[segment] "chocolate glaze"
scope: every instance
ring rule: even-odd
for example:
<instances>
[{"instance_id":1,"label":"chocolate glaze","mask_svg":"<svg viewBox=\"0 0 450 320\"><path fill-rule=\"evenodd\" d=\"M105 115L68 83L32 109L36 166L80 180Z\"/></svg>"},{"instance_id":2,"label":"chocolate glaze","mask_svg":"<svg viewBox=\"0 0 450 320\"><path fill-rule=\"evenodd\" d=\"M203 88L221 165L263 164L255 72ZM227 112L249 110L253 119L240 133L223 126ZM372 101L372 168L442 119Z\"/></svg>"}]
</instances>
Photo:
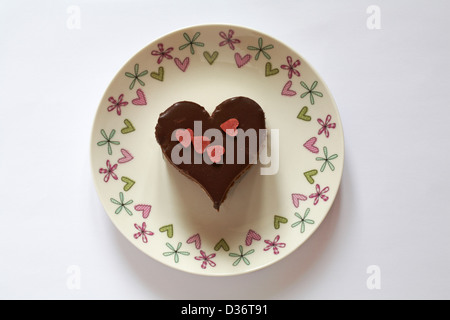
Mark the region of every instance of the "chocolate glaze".
<instances>
[{"instance_id":1,"label":"chocolate glaze","mask_svg":"<svg viewBox=\"0 0 450 320\"><path fill-rule=\"evenodd\" d=\"M253 128L258 134L260 129L265 129L265 117L264 112L256 102L246 97L234 97L221 103L211 115L201 106L193 102L183 101L176 103L160 114L155 130L156 139L161 147L166 159L182 173L200 184L212 200L215 209L219 210L220 206L225 199L229 190L236 180L251 167L250 159L256 155L249 154L249 140L245 144L245 163L239 164L237 159L238 149L237 137L230 137L220 129L220 125L233 117L239 121L239 129L246 131ZM207 164L194 150L192 145L182 151L191 154L191 164L174 164L171 159L172 149L180 143L171 139L173 132L178 129L194 129L194 121L202 121L202 134L210 128L219 129L222 134L223 145L227 150L227 139L234 139L234 158L232 163L227 163L226 149L222 164ZM262 139L258 136L256 153L258 152ZM194 163L201 160L201 164Z\"/></svg>"}]
</instances>

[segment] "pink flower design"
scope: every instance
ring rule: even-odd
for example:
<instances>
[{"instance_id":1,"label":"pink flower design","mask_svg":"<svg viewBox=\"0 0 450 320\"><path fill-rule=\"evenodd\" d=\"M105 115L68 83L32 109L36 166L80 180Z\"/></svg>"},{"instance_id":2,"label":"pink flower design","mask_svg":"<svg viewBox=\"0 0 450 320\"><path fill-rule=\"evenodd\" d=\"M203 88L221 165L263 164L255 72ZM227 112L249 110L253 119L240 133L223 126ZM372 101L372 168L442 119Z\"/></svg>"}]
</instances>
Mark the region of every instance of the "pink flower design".
<instances>
[{"instance_id":1,"label":"pink flower design","mask_svg":"<svg viewBox=\"0 0 450 320\"><path fill-rule=\"evenodd\" d=\"M160 64L163 60L165 58L170 59L174 58L169 54L172 50L173 52L173 47L171 47L165 50L162 43L159 43L158 46L159 51L155 50L154 50L150 53L155 56L159 56L157 63Z\"/></svg>"},{"instance_id":2,"label":"pink flower design","mask_svg":"<svg viewBox=\"0 0 450 320\"><path fill-rule=\"evenodd\" d=\"M117 175L114 172L114 170L119 166L116 164L113 166L111 166L111 164L109 160L107 160L106 163L106 169L104 168L100 168L98 173L105 174L104 181L104 182L108 182L111 176L116 180L118 179Z\"/></svg>"},{"instance_id":3,"label":"pink flower design","mask_svg":"<svg viewBox=\"0 0 450 320\"><path fill-rule=\"evenodd\" d=\"M267 251L273 248L273 251L275 255L279 254L279 249L277 248L283 248L287 245L284 243L279 243L280 236L278 235L277 235L274 240L273 242L269 240L264 240L265 243L269 245L264 248L264 251Z\"/></svg>"},{"instance_id":4,"label":"pink flower design","mask_svg":"<svg viewBox=\"0 0 450 320\"><path fill-rule=\"evenodd\" d=\"M202 269L206 269L208 263L211 267L215 267L216 265L212 260L216 255L217 254L213 253L207 256L203 250L200 250L200 252L201 256L198 256L194 258L197 260L203 261L201 267Z\"/></svg>"},{"instance_id":5,"label":"pink flower design","mask_svg":"<svg viewBox=\"0 0 450 320\"><path fill-rule=\"evenodd\" d=\"M285 70L289 70L288 75L289 79L293 78L292 77L292 74L294 74L298 77L300 77L300 72L294 68L298 67L301 64L299 59L298 61L298 58L294 63L291 56L287 56L287 65L281 65L281 68Z\"/></svg>"},{"instance_id":6,"label":"pink flower design","mask_svg":"<svg viewBox=\"0 0 450 320\"><path fill-rule=\"evenodd\" d=\"M309 197L310 198L315 198L314 203L314 205L318 205L316 204L318 203L320 198L325 201L326 201L330 198L327 196L323 194L329 191L329 187L325 187L324 189L320 190L320 185L318 184L316 184L316 193L311 194Z\"/></svg>"},{"instance_id":7,"label":"pink flower design","mask_svg":"<svg viewBox=\"0 0 450 320\"><path fill-rule=\"evenodd\" d=\"M320 118L317 120L320 125L321 125L321 129L319 129L318 133L320 136L323 132L327 138L329 137L329 133L328 129L332 129L336 128L336 123L330 123L331 119L331 115L327 115L325 122L321 119Z\"/></svg>"},{"instance_id":8,"label":"pink flower design","mask_svg":"<svg viewBox=\"0 0 450 320\"><path fill-rule=\"evenodd\" d=\"M124 94L121 94L118 98L117 102L113 97L111 97L107 100L113 105L108 106L107 110L110 112L114 110L114 109L118 109L116 111L119 116L121 115L121 107L128 105L128 102L124 102L123 100Z\"/></svg>"},{"instance_id":9,"label":"pink flower design","mask_svg":"<svg viewBox=\"0 0 450 320\"><path fill-rule=\"evenodd\" d=\"M229 45L230 49L234 50L235 48L234 43L240 43L240 40L236 39L232 39L233 35L234 35L234 31L230 29L228 32L228 35L223 32L223 31L218 34L225 40L221 42L220 41L219 46Z\"/></svg>"},{"instance_id":10,"label":"pink flower design","mask_svg":"<svg viewBox=\"0 0 450 320\"><path fill-rule=\"evenodd\" d=\"M140 232L138 232L134 234L134 238L137 239L142 236L142 239L143 243L147 243L148 241L147 235L151 236L155 234L154 233L150 231L147 231L146 228L147 227L145 222L143 222L141 227L140 225L134 224L135 228Z\"/></svg>"}]
</instances>

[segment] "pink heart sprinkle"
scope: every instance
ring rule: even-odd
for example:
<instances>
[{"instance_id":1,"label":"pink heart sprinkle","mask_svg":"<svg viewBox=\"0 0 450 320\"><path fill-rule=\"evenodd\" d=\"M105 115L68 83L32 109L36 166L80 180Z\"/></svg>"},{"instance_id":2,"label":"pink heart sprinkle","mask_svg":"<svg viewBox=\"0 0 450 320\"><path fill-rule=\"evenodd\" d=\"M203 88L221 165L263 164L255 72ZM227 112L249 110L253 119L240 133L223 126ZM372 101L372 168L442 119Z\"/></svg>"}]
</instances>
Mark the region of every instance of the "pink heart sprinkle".
<instances>
[{"instance_id":1,"label":"pink heart sprinkle","mask_svg":"<svg viewBox=\"0 0 450 320\"><path fill-rule=\"evenodd\" d=\"M193 139L193 133L192 129L188 129L179 129L175 131L176 138L185 148L189 147Z\"/></svg>"},{"instance_id":2,"label":"pink heart sprinkle","mask_svg":"<svg viewBox=\"0 0 450 320\"><path fill-rule=\"evenodd\" d=\"M226 121L220 125L221 129L228 134L228 135L233 137L237 135L238 133L237 127L239 126L239 122L237 119L233 118Z\"/></svg>"},{"instance_id":3,"label":"pink heart sprinkle","mask_svg":"<svg viewBox=\"0 0 450 320\"><path fill-rule=\"evenodd\" d=\"M202 136L195 136L193 139L194 150L198 153L202 155L205 150L205 149L211 142L211 141L208 137Z\"/></svg>"},{"instance_id":4,"label":"pink heart sprinkle","mask_svg":"<svg viewBox=\"0 0 450 320\"><path fill-rule=\"evenodd\" d=\"M208 156L213 163L218 163L222 160L222 156L225 152L225 148L223 146L219 145L214 145L212 146L208 146L206 149Z\"/></svg>"}]
</instances>

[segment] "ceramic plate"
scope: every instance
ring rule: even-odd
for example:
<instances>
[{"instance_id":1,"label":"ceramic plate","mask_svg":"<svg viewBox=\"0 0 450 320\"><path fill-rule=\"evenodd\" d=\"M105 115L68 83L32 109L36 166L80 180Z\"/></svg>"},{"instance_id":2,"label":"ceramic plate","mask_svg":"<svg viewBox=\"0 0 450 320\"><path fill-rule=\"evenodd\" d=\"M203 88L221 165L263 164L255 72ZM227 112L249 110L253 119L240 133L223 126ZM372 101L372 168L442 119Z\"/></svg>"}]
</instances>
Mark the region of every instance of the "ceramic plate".
<instances>
[{"instance_id":1,"label":"ceramic plate","mask_svg":"<svg viewBox=\"0 0 450 320\"><path fill-rule=\"evenodd\" d=\"M223 25L203 25L183 29L164 36L148 45L128 61L113 79L100 102L93 127L91 146L91 161L96 188L104 209L114 224L127 239L144 253L162 263L174 268L195 274L219 276L240 274L263 268L289 255L314 233L327 214L337 194L343 170L344 154L343 132L337 108L330 92L322 79L303 57L284 44L268 35L244 27ZM242 95L254 100L265 110L269 151L264 164L256 164L233 186L218 213L212 206L212 202L199 185L182 175L164 158L155 138L155 127L160 113L176 102L186 100L198 103L211 113L223 100Z\"/></svg>"}]
</instances>

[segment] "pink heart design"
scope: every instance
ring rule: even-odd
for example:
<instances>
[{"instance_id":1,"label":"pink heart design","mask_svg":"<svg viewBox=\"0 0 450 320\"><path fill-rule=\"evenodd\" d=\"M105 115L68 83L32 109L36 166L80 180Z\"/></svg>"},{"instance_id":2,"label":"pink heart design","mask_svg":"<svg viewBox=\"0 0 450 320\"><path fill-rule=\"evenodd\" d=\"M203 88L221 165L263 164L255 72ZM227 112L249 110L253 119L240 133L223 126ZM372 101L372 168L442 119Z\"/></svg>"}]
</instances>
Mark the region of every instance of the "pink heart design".
<instances>
[{"instance_id":1,"label":"pink heart design","mask_svg":"<svg viewBox=\"0 0 450 320\"><path fill-rule=\"evenodd\" d=\"M222 156L225 152L225 148L223 146L219 145L215 145L211 146L208 146L206 149L209 159L214 163L218 163L222 160Z\"/></svg>"},{"instance_id":2,"label":"pink heart design","mask_svg":"<svg viewBox=\"0 0 450 320\"><path fill-rule=\"evenodd\" d=\"M305 195L299 194L292 194L292 200L293 204L297 209L299 206L299 201L306 201L308 199Z\"/></svg>"},{"instance_id":3,"label":"pink heart design","mask_svg":"<svg viewBox=\"0 0 450 320\"><path fill-rule=\"evenodd\" d=\"M246 54L243 58L239 53L235 53L235 60L238 67L239 68L240 68L246 64L251 60L251 56L250 54Z\"/></svg>"},{"instance_id":4,"label":"pink heart design","mask_svg":"<svg viewBox=\"0 0 450 320\"><path fill-rule=\"evenodd\" d=\"M177 66L181 71L185 72L187 68L189 65L190 61L189 57L186 57L183 61L182 63L181 60L177 58L174 59L174 61Z\"/></svg>"},{"instance_id":5,"label":"pink heart design","mask_svg":"<svg viewBox=\"0 0 450 320\"><path fill-rule=\"evenodd\" d=\"M211 142L211 141L208 137L202 136L195 136L193 139L194 150L198 153L202 155L206 148Z\"/></svg>"},{"instance_id":6,"label":"pink heart design","mask_svg":"<svg viewBox=\"0 0 450 320\"><path fill-rule=\"evenodd\" d=\"M319 150L314 144L316 143L317 139L316 137L312 137L312 138L305 142L305 144L303 146L311 152L314 153L318 153L319 151Z\"/></svg>"},{"instance_id":7,"label":"pink heart design","mask_svg":"<svg viewBox=\"0 0 450 320\"><path fill-rule=\"evenodd\" d=\"M190 128L186 129L178 129L175 134L177 139L182 145L182 146L186 148L190 146L190 145L193 140L193 133L192 129L188 129Z\"/></svg>"},{"instance_id":8,"label":"pink heart design","mask_svg":"<svg viewBox=\"0 0 450 320\"><path fill-rule=\"evenodd\" d=\"M201 241L200 236L198 233L194 235L189 238L188 238L187 242L188 244L195 243L195 245L196 249L200 249L201 247Z\"/></svg>"},{"instance_id":9,"label":"pink heart design","mask_svg":"<svg viewBox=\"0 0 450 320\"><path fill-rule=\"evenodd\" d=\"M284 86L281 94L287 96L293 96L297 94L297 92L290 89L292 85L292 81L290 79Z\"/></svg>"},{"instance_id":10,"label":"pink heart design","mask_svg":"<svg viewBox=\"0 0 450 320\"><path fill-rule=\"evenodd\" d=\"M261 240L261 236L257 233L254 231L250 229L247 234L245 242L247 246L250 246L254 240L258 241Z\"/></svg>"},{"instance_id":11,"label":"pink heart design","mask_svg":"<svg viewBox=\"0 0 450 320\"><path fill-rule=\"evenodd\" d=\"M138 97L132 100L132 103L135 105L146 105L147 103L145 95L143 91L139 88L136 92Z\"/></svg>"},{"instance_id":12,"label":"pink heart design","mask_svg":"<svg viewBox=\"0 0 450 320\"><path fill-rule=\"evenodd\" d=\"M239 126L239 122L237 119L233 118L231 119L230 119L221 124L220 127L226 134L233 137L237 135L238 133L237 127Z\"/></svg>"},{"instance_id":13,"label":"pink heart design","mask_svg":"<svg viewBox=\"0 0 450 320\"><path fill-rule=\"evenodd\" d=\"M122 152L123 157L118 160L118 163L122 164L130 161L135 158L126 150L124 149L121 149L121 154Z\"/></svg>"},{"instance_id":14,"label":"pink heart design","mask_svg":"<svg viewBox=\"0 0 450 320\"><path fill-rule=\"evenodd\" d=\"M134 207L134 209L137 211L142 211L142 215L144 219L146 219L148 218L152 207L151 205L139 204Z\"/></svg>"}]
</instances>

